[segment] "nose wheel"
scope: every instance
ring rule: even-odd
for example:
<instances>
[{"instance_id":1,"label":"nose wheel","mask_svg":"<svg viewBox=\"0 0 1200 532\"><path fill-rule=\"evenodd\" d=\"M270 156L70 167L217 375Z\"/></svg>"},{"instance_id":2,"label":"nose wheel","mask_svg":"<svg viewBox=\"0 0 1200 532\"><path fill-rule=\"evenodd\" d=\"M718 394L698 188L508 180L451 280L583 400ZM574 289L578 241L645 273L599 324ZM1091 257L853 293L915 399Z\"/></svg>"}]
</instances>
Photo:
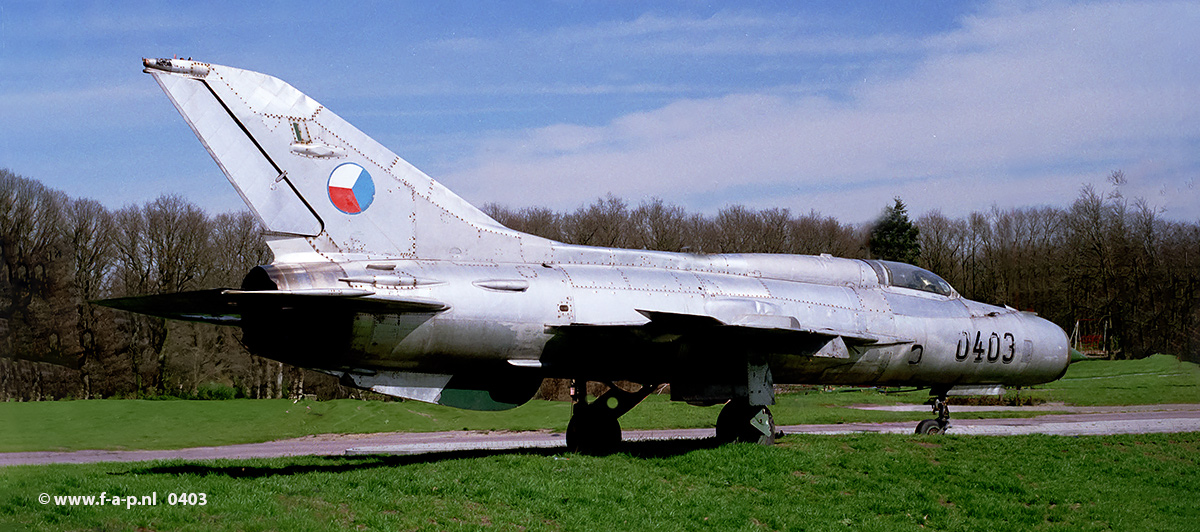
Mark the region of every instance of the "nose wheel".
<instances>
[{"instance_id":1,"label":"nose wheel","mask_svg":"<svg viewBox=\"0 0 1200 532\"><path fill-rule=\"evenodd\" d=\"M915 434L943 434L949 426L949 410L946 401L946 396L942 394L936 397L932 406L933 412L936 418L923 420L917 425Z\"/></svg>"}]
</instances>

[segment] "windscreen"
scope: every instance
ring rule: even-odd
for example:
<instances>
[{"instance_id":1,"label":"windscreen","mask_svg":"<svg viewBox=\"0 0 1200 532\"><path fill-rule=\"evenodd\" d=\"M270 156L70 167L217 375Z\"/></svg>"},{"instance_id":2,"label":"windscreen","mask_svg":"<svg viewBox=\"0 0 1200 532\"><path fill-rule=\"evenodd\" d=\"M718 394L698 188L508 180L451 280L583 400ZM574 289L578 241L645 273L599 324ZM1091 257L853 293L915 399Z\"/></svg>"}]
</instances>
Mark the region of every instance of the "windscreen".
<instances>
[{"instance_id":1,"label":"windscreen","mask_svg":"<svg viewBox=\"0 0 1200 532\"><path fill-rule=\"evenodd\" d=\"M912 265L897 262L880 260L876 262L883 266L887 271L890 285L933 293L945 296L951 296L955 293L950 284L932 272Z\"/></svg>"}]
</instances>

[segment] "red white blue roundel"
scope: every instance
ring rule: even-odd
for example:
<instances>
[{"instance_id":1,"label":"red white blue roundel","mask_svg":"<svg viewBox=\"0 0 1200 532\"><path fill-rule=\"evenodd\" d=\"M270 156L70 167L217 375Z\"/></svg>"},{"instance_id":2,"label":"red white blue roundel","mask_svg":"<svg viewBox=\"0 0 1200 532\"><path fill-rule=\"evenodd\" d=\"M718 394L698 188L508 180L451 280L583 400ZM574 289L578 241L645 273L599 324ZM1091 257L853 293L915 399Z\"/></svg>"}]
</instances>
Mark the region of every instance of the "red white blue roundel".
<instances>
[{"instance_id":1,"label":"red white blue roundel","mask_svg":"<svg viewBox=\"0 0 1200 532\"><path fill-rule=\"evenodd\" d=\"M330 176L328 184L328 194L333 205L342 212L348 214L358 214L363 212L369 207L373 200L375 189L371 175L361 166L354 163L343 163L335 168Z\"/></svg>"}]
</instances>

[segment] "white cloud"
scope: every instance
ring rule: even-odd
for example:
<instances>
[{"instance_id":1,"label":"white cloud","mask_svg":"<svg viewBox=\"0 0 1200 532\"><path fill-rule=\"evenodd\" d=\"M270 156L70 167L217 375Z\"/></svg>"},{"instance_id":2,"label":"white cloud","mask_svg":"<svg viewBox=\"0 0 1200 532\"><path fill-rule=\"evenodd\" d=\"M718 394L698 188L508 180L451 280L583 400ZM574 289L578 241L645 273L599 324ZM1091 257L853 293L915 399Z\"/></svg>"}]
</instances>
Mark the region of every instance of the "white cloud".
<instances>
[{"instance_id":1,"label":"white cloud","mask_svg":"<svg viewBox=\"0 0 1200 532\"><path fill-rule=\"evenodd\" d=\"M753 92L679 101L652 111L626 115L597 128L565 124L525 131L499 133L486 141L448 177L470 200L570 208L609 192L622 196L707 197L709 203L770 203L803 212L813 208L851 220L869 219L892 195L904 195L916 211L937 207L952 215L979 209L1070 201L1082 180L1124 167L1137 191L1163 198L1170 217L1200 217L1195 189L1183 185L1200 167L1200 74L1194 50L1200 49L1200 6L1190 3L1122 3L1053 6L1029 10L997 9L965 19L958 30L932 37L922 44L929 51L914 69L854 87L848 101ZM650 34L669 24L652 18L637 22ZM764 197L755 191L796 190L793 197ZM861 217L853 214L854 207L872 205ZM1180 190L1176 195L1157 194L1161 190Z\"/></svg>"},{"instance_id":2,"label":"white cloud","mask_svg":"<svg viewBox=\"0 0 1200 532\"><path fill-rule=\"evenodd\" d=\"M674 55L752 55L756 56L888 53L910 50L918 44L911 39L893 35L880 35L858 38L825 33L820 20L791 15L767 15L721 12L706 18L647 14L630 21L607 22L593 26L564 28L547 35L531 39L540 45L600 48L610 51L616 48L625 54L632 53Z\"/></svg>"},{"instance_id":3,"label":"white cloud","mask_svg":"<svg viewBox=\"0 0 1200 532\"><path fill-rule=\"evenodd\" d=\"M425 43L420 48L432 54L470 55L508 60L514 57L532 56L585 65L588 61L636 63L647 60L657 60L663 69L679 65L674 61L715 58L748 57L756 59L836 56L895 55L918 51L925 45L918 39L902 35L884 34L862 36L844 35L825 29L826 21L797 15L720 12L705 18L691 16L646 14L632 20L612 20L594 24L565 26L545 31L520 31L491 37L457 36Z\"/></svg>"}]
</instances>

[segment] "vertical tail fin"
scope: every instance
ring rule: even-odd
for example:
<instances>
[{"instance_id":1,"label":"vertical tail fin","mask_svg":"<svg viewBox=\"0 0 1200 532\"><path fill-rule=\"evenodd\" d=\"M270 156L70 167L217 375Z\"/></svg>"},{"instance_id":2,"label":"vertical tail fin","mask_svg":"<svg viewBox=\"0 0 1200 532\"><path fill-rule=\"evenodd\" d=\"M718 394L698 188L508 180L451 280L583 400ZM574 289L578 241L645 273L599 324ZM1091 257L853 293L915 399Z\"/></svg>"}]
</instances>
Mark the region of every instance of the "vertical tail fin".
<instances>
[{"instance_id":1,"label":"vertical tail fin","mask_svg":"<svg viewBox=\"0 0 1200 532\"><path fill-rule=\"evenodd\" d=\"M545 248L544 240L507 229L309 97L277 78L246 70L180 59L143 59L145 71L155 78L249 207L272 235L289 238L290 244L276 248L276 261L286 261L279 251L307 249L323 254L366 254L377 257L503 261L536 260L536 250Z\"/></svg>"}]
</instances>

